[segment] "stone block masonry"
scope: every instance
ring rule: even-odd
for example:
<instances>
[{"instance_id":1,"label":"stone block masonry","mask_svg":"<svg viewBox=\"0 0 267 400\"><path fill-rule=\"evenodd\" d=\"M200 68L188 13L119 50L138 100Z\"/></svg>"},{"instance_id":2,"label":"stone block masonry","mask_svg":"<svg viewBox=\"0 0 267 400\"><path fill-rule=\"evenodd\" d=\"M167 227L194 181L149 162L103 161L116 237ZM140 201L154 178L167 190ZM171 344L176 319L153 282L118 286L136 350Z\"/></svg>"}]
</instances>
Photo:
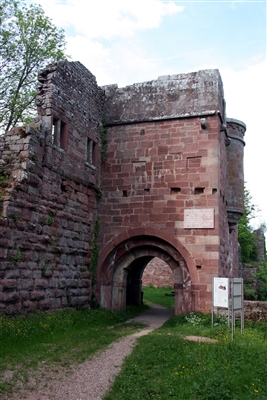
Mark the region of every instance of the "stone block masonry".
<instances>
[{"instance_id":1,"label":"stone block masonry","mask_svg":"<svg viewBox=\"0 0 267 400\"><path fill-rule=\"evenodd\" d=\"M93 288L91 265L91 257L94 229L97 218L97 201L96 196L100 183L99 169L100 157L100 131L103 102L103 91L97 87L94 76L80 64L62 64L40 72L40 83L37 101L40 118L37 123L25 128L19 128L0 138L1 163L0 168L0 203L1 207L0 230L0 312L10 313L30 311L37 308L43 310L88 304L92 298ZM59 120L62 125L58 132L54 132ZM82 104L85 97L86 105Z\"/></svg>"},{"instance_id":2,"label":"stone block masonry","mask_svg":"<svg viewBox=\"0 0 267 400\"><path fill-rule=\"evenodd\" d=\"M218 70L199 71L195 73L161 77L157 80L120 88L115 85L98 88L95 77L79 62L60 62L40 72L37 98L38 120L30 126L17 129L0 138L0 228L0 312L11 313L29 311L36 308L44 310L73 306L87 305L96 300L104 307L121 310L128 304L140 304L143 271L153 258L167 264L172 273L176 314L195 310L208 311L211 305L211 280L213 276L237 276L238 263L237 222L243 211L243 137L246 127L239 121L226 119L222 82ZM233 155L238 151L238 161Z\"/></svg>"},{"instance_id":3,"label":"stone block masonry","mask_svg":"<svg viewBox=\"0 0 267 400\"><path fill-rule=\"evenodd\" d=\"M142 278L142 285L145 286L149 286L151 285L155 287L169 287L173 288L174 286L174 278L172 270L170 268L167 263L160 259L156 257L156 258L152 259L147 265L143 273Z\"/></svg>"},{"instance_id":4,"label":"stone block masonry","mask_svg":"<svg viewBox=\"0 0 267 400\"><path fill-rule=\"evenodd\" d=\"M120 279L120 291L115 297L125 297L124 292L129 293L135 282L136 287L133 291L139 291L144 270L155 254L164 261L166 256L165 246L158 243L159 237L162 242L172 242L182 257L178 263L180 267L179 271L168 262L173 274L176 293L176 313L197 309L203 311L210 309L211 303L211 283L214 276L238 276L237 221L243 211L242 197L243 185L243 146L244 124L235 120L230 120L231 140L225 115L225 105L222 82L218 70L210 70L193 73L161 77L157 80L120 88L114 85L104 87L106 99L105 106L105 113L108 132L108 146L107 161L102 172L103 195L99 207L99 217L105 224L101 232L101 242L107 246L107 259L103 257L101 290L104 306L112 306L115 289L110 292L104 277L112 279L108 272L112 267L119 275L128 270L129 279ZM143 249L139 246L132 256L135 260L116 261L117 251L122 253L122 246L125 246L125 252L129 251L135 236L146 238L150 236L149 246ZM188 227L185 223L185 212L191 215L191 222ZM240 163L233 158L237 147ZM208 215L208 221L202 220L203 215ZM235 135L231 132L237 128L239 134ZM115 237L120 237L120 244L115 241ZM154 285L158 285L159 279L155 278ZM113 306L120 308L119 301ZM113 259L113 265L110 264L109 257ZM116 288L119 282L113 281Z\"/></svg>"}]
</instances>

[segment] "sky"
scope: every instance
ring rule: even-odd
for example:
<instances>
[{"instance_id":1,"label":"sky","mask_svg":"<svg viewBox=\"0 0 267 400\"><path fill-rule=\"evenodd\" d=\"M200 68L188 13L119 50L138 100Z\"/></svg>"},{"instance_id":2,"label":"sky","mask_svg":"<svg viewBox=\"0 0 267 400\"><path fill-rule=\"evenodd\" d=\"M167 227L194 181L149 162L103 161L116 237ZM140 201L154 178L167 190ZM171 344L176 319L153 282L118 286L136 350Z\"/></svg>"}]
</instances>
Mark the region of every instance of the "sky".
<instances>
[{"instance_id":1,"label":"sky","mask_svg":"<svg viewBox=\"0 0 267 400\"><path fill-rule=\"evenodd\" d=\"M244 168L246 186L252 197L252 203L258 207L257 217L254 221L255 229L262 223L267 223L267 162L267 144L266 119L267 110L266 47L266 21L267 1L215 1L113 0L37 0L56 26L64 29L67 43L66 50L72 61L80 61L95 75L99 85L113 84L117 83L119 87L156 79L160 76L198 71L203 69L218 68L223 79L227 117L241 120L246 124L247 130L245 135Z\"/></svg>"}]
</instances>

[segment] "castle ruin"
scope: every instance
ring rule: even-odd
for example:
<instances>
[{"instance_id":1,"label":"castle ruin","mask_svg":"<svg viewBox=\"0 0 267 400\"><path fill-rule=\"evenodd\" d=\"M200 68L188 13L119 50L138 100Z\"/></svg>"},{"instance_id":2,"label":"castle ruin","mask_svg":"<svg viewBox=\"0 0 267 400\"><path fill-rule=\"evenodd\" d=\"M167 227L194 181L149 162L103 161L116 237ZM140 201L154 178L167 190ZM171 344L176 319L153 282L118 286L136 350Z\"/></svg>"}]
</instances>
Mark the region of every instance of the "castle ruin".
<instances>
[{"instance_id":1,"label":"castle ruin","mask_svg":"<svg viewBox=\"0 0 267 400\"><path fill-rule=\"evenodd\" d=\"M139 305L141 301L142 274L148 263L156 257L167 263L173 273L175 300L175 314L210 310L212 299L212 277L238 277L238 252L237 223L243 212L244 191L243 158L245 125L242 121L226 118L222 81L218 70L204 70L193 73L164 76L151 81L120 88L115 85L99 87L94 76L79 62L60 62L40 72L37 98L38 121L26 127L17 128L0 138L0 312L9 314L30 311L37 309L45 310L87 305L96 301L103 307L121 310L128 304Z\"/></svg>"}]
</instances>

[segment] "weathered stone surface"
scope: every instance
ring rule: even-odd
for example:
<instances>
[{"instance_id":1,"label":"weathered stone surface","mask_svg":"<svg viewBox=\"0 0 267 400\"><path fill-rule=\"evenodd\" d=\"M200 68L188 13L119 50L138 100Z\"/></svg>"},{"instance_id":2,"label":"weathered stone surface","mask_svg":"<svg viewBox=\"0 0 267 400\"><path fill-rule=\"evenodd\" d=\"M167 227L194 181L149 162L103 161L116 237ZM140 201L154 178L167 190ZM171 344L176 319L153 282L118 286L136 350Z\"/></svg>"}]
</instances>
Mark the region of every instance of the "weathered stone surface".
<instances>
[{"instance_id":1,"label":"weathered stone surface","mask_svg":"<svg viewBox=\"0 0 267 400\"><path fill-rule=\"evenodd\" d=\"M221 79L218 70L203 70L197 72L160 77L156 80L143 83L139 83L123 88L118 88L117 85L112 85L103 87L108 101L105 103L106 107L107 123L117 123L150 120L175 118L205 114L218 109L222 114L224 113L223 96L223 89Z\"/></svg>"},{"instance_id":2,"label":"weathered stone surface","mask_svg":"<svg viewBox=\"0 0 267 400\"><path fill-rule=\"evenodd\" d=\"M174 276L172 271L166 262L158 258L155 258L150 261L146 267L142 276L142 282L143 286L147 286L151 285L155 287L174 287Z\"/></svg>"}]
</instances>

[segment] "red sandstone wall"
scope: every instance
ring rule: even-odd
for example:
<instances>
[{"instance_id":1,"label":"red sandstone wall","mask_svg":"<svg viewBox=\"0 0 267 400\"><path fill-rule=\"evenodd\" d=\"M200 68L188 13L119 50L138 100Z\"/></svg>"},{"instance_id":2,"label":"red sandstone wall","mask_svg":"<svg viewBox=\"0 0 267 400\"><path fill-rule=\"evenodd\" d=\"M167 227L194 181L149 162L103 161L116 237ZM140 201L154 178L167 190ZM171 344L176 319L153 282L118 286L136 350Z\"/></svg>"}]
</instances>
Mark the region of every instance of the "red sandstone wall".
<instances>
[{"instance_id":1,"label":"red sandstone wall","mask_svg":"<svg viewBox=\"0 0 267 400\"><path fill-rule=\"evenodd\" d=\"M0 312L11 313L29 311L35 309L49 309L88 304L92 295L92 285L91 256L94 228L97 217L97 205L96 194L99 188L100 170L100 140L101 108L103 104L103 91L98 88L94 76L78 63L60 63L60 65L51 67L41 73L38 97L38 108L41 119L35 127L20 128L0 138L0 153L1 159L0 174L4 177L7 170L9 175L6 181L0 180ZM66 143L53 143L52 128L54 118L61 120L67 130ZM86 157L87 137L94 141L96 149L95 165L88 164Z\"/></svg>"},{"instance_id":2,"label":"red sandstone wall","mask_svg":"<svg viewBox=\"0 0 267 400\"><path fill-rule=\"evenodd\" d=\"M139 235L147 228L159 233L160 238L167 243L170 237L177 239L190 259L191 279L185 279L187 292L183 294L184 304L188 303L192 292L197 297L196 306L199 310L209 310L211 303L211 277L219 275L228 276L237 254L237 233L235 225L229 233L227 214L227 152L225 146L225 133L221 128L224 111L222 84L218 71L211 70L173 76L120 89L115 85L102 89L97 86L94 76L79 63L60 63L40 72L37 99L38 112L41 120L39 127L13 132L0 140L1 165L9 170L11 179L0 191L0 200L2 211L0 238L0 309L9 313L36 308L46 309L88 303L92 294L92 274L90 269L94 224L99 218L101 228L98 240L101 255L119 234L124 238L134 227ZM184 212L189 209L212 209L214 213L214 228L184 228ZM101 181L101 125L105 116L108 139L108 147ZM112 292L112 282L105 282L108 294ZM122 285L118 278L116 289L118 294ZM95 193L103 196L97 205ZM172 250L173 263L177 259L174 248ZM98 277L103 273L99 264ZM157 256L153 248L153 256Z\"/></svg>"},{"instance_id":3,"label":"red sandstone wall","mask_svg":"<svg viewBox=\"0 0 267 400\"><path fill-rule=\"evenodd\" d=\"M18 149L17 156L13 159L12 180L9 187L7 187L2 205L2 216L0 220L0 240L1 244L0 257L0 310L9 313L30 311L36 308L45 309L57 308L89 303L91 292L90 253L91 249L92 234L95 218L95 196L93 191L84 185L78 184L45 167L41 167L45 149L44 142L40 132L32 130L31 135L21 138L15 134L11 136L12 131L5 139L5 155L14 153L14 145Z\"/></svg>"},{"instance_id":4,"label":"red sandstone wall","mask_svg":"<svg viewBox=\"0 0 267 400\"><path fill-rule=\"evenodd\" d=\"M167 263L160 259L156 257L155 257L148 263L143 273L142 278L142 284L143 286L147 286L151 285L155 287L174 287L174 278L172 270L170 268Z\"/></svg>"},{"instance_id":5,"label":"red sandstone wall","mask_svg":"<svg viewBox=\"0 0 267 400\"><path fill-rule=\"evenodd\" d=\"M162 77L157 80L120 88L115 85L105 87L106 98L105 109L108 132L108 161L103 170L103 196L100 203L99 214L104 224L101 233L101 245L111 244L114 238L134 228L141 234L145 228L157 229L161 237L170 235L178 239L194 260L195 270L190 272L192 279L190 290L201 295L197 307L202 310L208 310L211 304L211 277L229 273L237 244L235 235L229 236L226 193L227 187L226 171L227 167L225 140L227 135L222 126L225 121L225 105L221 80L218 71L210 70L194 73ZM214 224L212 228L197 227L184 228L184 210L199 210L210 209L214 211Z\"/></svg>"},{"instance_id":6,"label":"red sandstone wall","mask_svg":"<svg viewBox=\"0 0 267 400\"><path fill-rule=\"evenodd\" d=\"M108 161L104 168L102 181L103 193L99 209L99 215L104 224L101 237L101 243L106 244L115 236L127 229L138 227L152 227L160 230L162 236L165 232L178 238L192 255L195 260L200 283L193 282L193 287L202 292L201 309L206 309L211 300L211 279L218 274L220 260L219 231L219 200L220 196L218 172L220 167L218 153L219 120L216 115L207 118L208 129L202 130L199 118L181 119L116 126L108 127ZM184 229L184 209L189 208L200 208L213 208L215 216L215 229Z\"/></svg>"}]
</instances>

